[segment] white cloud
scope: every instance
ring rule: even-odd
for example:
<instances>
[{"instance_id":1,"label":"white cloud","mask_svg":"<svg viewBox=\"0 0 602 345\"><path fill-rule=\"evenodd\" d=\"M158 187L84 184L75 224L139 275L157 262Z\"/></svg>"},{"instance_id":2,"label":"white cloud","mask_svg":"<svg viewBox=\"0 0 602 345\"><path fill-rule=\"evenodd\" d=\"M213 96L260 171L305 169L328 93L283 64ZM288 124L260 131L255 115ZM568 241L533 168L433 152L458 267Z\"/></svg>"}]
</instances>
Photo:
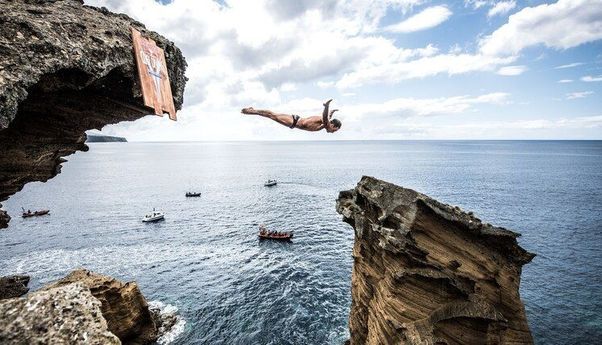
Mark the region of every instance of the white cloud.
<instances>
[{"instance_id":1,"label":"white cloud","mask_svg":"<svg viewBox=\"0 0 602 345\"><path fill-rule=\"evenodd\" d=\"M498 75L507 76L515 76L520 75L529 69L526 66L522 65L516 65L514 66L507 66L500 68L497 72Z\"/></svg>"},{"instance_id":2,"label":"white cloud","mask_svg":"<svg viewBox=\"0 0 602 345\"><path fill-rule=\"evenodd\" d=\"M478 9L488 4L488 1L484 0L464 0L464 3L465 7L471 7L474 9Z\"/></svg>"},{"instance_id":3,"label":"white cloud","mask_svg":"<svg viewBox=\"0 0 602 345\"><path fill-rule=\"evenodd\" d=\"M502 15L507 13L516 7L516 2L513 0L509 1L502 1L495 3L493 7L488 11L488 17L492 17L498 15Z\"/></svg>"},{"instance_id":4,"label":"white cloud","mask_svg":"<svg viewBox=\"0 0 602 345\"><path fill-rule=\"evenodd\" d=\"M596 76L589 76L589 75L581 78L582 81L587 82L598 82L602 81L602 75Z\"/></svg>"},{"instance_id":5,"label":"white cloud","mask_svg":"<svg viewBox=\"0 0 602 345\"><path fill-rule=\"evenodd\" d=\"M589 116L587 117L580 117L552 119L537 118L533 119L517 120L471 121L467 122L445 123L428 121L428 118L420 117L410 117L386 123L379 130L375 138L384 139L421 139L425 138L446 139L487 139L496 138L505 139L509 138L516 139L534 138L549 139L559 138L574 139L600 138L599 130L602 126L602 116ZM373 134L369 131L366 135Z\"/></svg>"},{"instance_id":6,"label":"white cloud","mask_svg":"<svg viewBox=\"0 0 602 345\"><path fill-rule=\"evenodd\" d=\"M563 80L559 80L558 83L571 83L574 81L571 79L561 79Z\"/></svg>"},{"instance_id":7,"label":"white cloud","mask_svg":"<svg viewBox=\"0 0 602 345\"><path fill-rule=\"evenodd\" d=\"M575 62L573 63L572 63L561 65L554 67L554 69L564 69L571 68L583 65L585 64L581 62Z\"/></svg>"},{"instance_id":8,"label":"white cloud","mask_svg":"<svg viewBox=\"0 0 602 345\"><path fill-rule=\"evenodd\" d=\"M365 84L372 83L388 83L392 84L405 79L422 78L439 74L445 73L449 75L453 75L477 71L490 71L495 70L497 66L513 62L515 57L507 57L503 58L492 56L465 54L442 54L430 56L425 56L414 59L402 59L394 60L377 64L370 61L366 61L353 71L344 74L341 79L337 82L337 87L342 88L360 87Z\"/></svg>"},{"instance_id":9,"label":"white cloud","mask_svg":"<svg viewBox=\"0 0 602 345\"><path fill-rule=\"evenodd\" d=\"M318 81L316 84L318 87L324 89L333 87L335 83L334 81Z\"/></svg>"},{"instance_id":10,"label":"white cloud","mask_svg":"<svg viewBox=\"0 0 602 345\"><path fill-rule=\"evenodd\" d=\"M574 92L565 94L566 99L570 100L584 98L593 94L595 93L592 91L584 91L582 92Z\"/></svg>"},{"instance_id":11,"label":"white cloud","mask_svg":"<svg viewBox=\"0 0 602 345\"><path fill-rule=\"evenodd\" d=\"M182 49L188 63L185 103L177 123L157 126L157 118L151 117L107 129L137 140L243 140L262 138L269 131L272 139L334 138L325 134L296 131L270 131L276 124L239 115L242 106L253 106L303 114L319 113L323 101L306 97L327 92L337 98L346 130L337 133L336 138L357 138L358 133L350 129L355 125L362 130L379 132L398 125L400 120L412 116L422 119L437 115L474 113L482 106L508 103L508 95L503 93L469 96L420 98L402 97L378 103L381 90L392 91L384 88L370 88L371 84L397 84L404 80L425 78L438 75L452 76L474 72L486 72L508 74L523 72L526 67L515 65L521 50L531 45L542 44L556 48L561 47L554 42L565 42L565 38L551 37L546 22L558 20L557 27L574 28L562 31L565 36L576 37L568 48L597 37L597 21L600 17L597 3L589 6L590 17L583 15L584 1L577 0L569 7L564 0L550 6L555 8L546 16L539 15L542 6L523 9L510 17L508 23L483 40L475 51L473 42L451 40L441 43L442 50L428 41L414 42L411 48L403 45L402 35L383 35L382 21L390 12L411 13L416 6L426 4L428 0L304 0L296 1L262 0L191 1L179 0L163 5L154 0L86 0L86 4L104 6L113 11L126 13L175 42ZM446 6L431 6L395 26L398 32L409 32L439 25L453 15ZM363 114L374 114L389 119L383 125L355 123ZM508 38L511 50L485 44ZM465 1L471 7L493 6L494 1ZM534 12L539 24L524 19ZM542 31L538 39L530 38L531 32ZM429 133L426 127L414 126L416 130ZM583 34L584 28L589 28L589 34ZM357 98L366 103L357 104ZM503 28L512 26L514 31Z\"/></svg>"},{"instance_id":12,"label":"white cloud","mask_svg":"<svg viewBox=\"0 0 602 345\"><path fill-rule=\"evenodd\" d=\"M502 92L495 92L474 97L470 96L461 96L434 98L397 98L383 102L352 105L346 106L346 112L358 117L378 115L399 116L417 116L446 115L463 113L478 104L491 104L502 105L508 103L509 94Z\"/></svg>"},{"instance_id":13,"label":"white cloud","mask_svg":"<svg viewBox=\"0 0 602 345\"><path fill-rule=\"evenodd\" d=\"M483 54L498 56L510 56L515 55L525 48L541 44L551 48L560 49L568 49L584 43L591 42L602 38L602 0L560 0L553 4L545 4L534 7L527 7L509 17L508 23L499 28L480 42L480 49Z\"/></svg>"},{"instance_id":14,"label":"white cloud","mask_svg":"<svg viewBox=\"0 0 602 345\"><path fill-rule=\"evenodd\" d=\"M425 30L435 27L446 21L453 13L445 6L441 5L439 6L435 6L429 7L405 20L397 24L386 27L387 31L399 33L407 33Z\"/></svg>"}]
</instances>

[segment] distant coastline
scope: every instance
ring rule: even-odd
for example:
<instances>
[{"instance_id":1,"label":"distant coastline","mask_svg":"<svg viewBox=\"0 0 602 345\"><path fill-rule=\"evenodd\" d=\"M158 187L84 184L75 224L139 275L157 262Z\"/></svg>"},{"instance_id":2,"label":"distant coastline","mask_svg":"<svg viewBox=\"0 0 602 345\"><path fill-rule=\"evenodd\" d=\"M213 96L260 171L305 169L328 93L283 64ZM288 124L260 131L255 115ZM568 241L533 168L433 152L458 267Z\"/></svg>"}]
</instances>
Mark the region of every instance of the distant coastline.
<instances>
[{"instance_id":1,"label":"distant coastline","mask_svg":"<svg viewBox=\"0 0 602 345\"><path fill-rule=\"evenodd\" d=\"M112 136L102 135L87 135L87 139L86 142L88 143L103 142L127 142L127 139L123 137Z\"/></svg>"}]
</instances>

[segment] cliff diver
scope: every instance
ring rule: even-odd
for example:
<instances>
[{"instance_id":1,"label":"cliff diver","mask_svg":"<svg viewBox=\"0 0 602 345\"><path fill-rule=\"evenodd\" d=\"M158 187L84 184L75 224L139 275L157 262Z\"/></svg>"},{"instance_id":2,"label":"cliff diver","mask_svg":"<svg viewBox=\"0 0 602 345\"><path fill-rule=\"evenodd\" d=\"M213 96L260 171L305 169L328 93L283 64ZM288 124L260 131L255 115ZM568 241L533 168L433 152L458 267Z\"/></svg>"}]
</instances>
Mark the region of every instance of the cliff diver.
<instances>
[{"instance_id":1,"label":"cliff diver","mask_svg":"<svg viewBox=\"0 0 602 345\"><path fill-rule=\"evenodd\" d=\"M254 109L253 107L243 108L241 112L248 115L259 115L273 120L292 129L296 128L308 131L319 131L324 129L329 133L333 133L340 129L342 124L340 120L331 118L332 116L338 109L329 110L329 106L332 98L323 104L324 108L322 116L299 117L299 115L278 113L273 112L269 110L262 110Z\"/></svg>"}]
</instances>

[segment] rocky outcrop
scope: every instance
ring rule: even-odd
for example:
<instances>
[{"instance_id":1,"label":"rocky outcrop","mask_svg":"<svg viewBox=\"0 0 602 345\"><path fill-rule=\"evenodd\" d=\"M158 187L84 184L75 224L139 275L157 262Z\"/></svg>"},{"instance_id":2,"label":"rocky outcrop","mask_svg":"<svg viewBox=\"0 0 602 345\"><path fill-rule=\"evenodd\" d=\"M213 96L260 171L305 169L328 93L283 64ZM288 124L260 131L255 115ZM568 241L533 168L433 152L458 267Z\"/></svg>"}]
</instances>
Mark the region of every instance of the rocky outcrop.
<instances>
[{"instance_id":1,"label":"rocky outcrop","mask_svg":"<svg viewBox=\"0 0 602 345\"><path fill-rule=\"evenodd\" d=\"M100 308L101 303L81 284L77 283L31 293L25 298L16 298L0 301L0 344L16 344L20 345L39 344L79 344L102 345L121 344L118 338L107 330L107 324L102 316Z\"/></svg>"},{"instance_id":2,"label":"rocky outcrop","mask_svg":"<svg viewBox=\"0 0 602 345\"><path fill-rule=\"evenodd\" d=\"M9 222L11 218L6 211L5 211L1 209L2 205L1 203L0 205L0 229L7 227Z\"/></svg>"},{"instance_id":3,"label":"rocky outcrop","mask_svg":"<svg viewBox=\"0 0 602 345\"><path fill-rule=\"evenodd\" d=\"M443 204L423 194L369 177L363 177L355 189L339 193L336 209L355 230L355 241L353 249L354 264L352 275L352 302L349 323L352 344L533 344L524 309L519 294L519 289L522 266L531 261L534 256L517 245L517 233L482 222L471 213L464 212L458 208Z\"/></svg>"},{"instance_id":4,"label":"rocky outcrop","mask_svg":"<svg viewBox=\"0 0 602 345\"><path fill-rule=\"evenodd\" d=\"M0 300L10 298L19 297L25 294L29 291L28 285L30 280L30 276L20 275L13 275L11 276L0 277Z\"/></svg>"},{"instance_id":5,"label":"rocky outcrop","mask_svg":"<svg viewBox=\"0 0 602 345\"><path fill-rule=\"evenodd\" d=\"M21 189L27 183L33 181L45 181L59 173L65 156L79 150L86 150L85 130L99 129L107 124L136 119L153 112L143 106L132 46L130 27L135 28L154 40L165 52L172 92L176 108L181 109L186 79L184 75L186 63L179 49L171 42L156 33L146 30L144 25L122 14L115 14L103 9L85 6L81 0L32 0L22 1L0 0L0 101L0 202ZM0 228L5 227L9 219L0 211Z\"/></svg>"},{"instance_id":6,"label":"rocky outcrop","mask_svg":"<svg viewBox=\"0 0 602 345\"><path fill-rule=\"evenodd\" d=\"M81 284L89 289L92 295L101 302L101 312L107 323L109 331L116 335L124 344L149 344L158 338L157 328L153 319L146 300L135 282L123 283L111 277L102 275L84 269L80 269L72 272L64 278L44 288L51 289L75 283Z\"/></svg>"},{"instance_id":7,"label":"rocky outcrop","mask_svg":"<svg viewBox=\"0 0 602 345\"><path fill-rule=\"evenodd\" d=\"M93 135L89 134L88 133L86 142L89 143L95 143L116 142L127 142L127 139L123 137L112 136L102 135Z\"/></svg>"}]
</instances>

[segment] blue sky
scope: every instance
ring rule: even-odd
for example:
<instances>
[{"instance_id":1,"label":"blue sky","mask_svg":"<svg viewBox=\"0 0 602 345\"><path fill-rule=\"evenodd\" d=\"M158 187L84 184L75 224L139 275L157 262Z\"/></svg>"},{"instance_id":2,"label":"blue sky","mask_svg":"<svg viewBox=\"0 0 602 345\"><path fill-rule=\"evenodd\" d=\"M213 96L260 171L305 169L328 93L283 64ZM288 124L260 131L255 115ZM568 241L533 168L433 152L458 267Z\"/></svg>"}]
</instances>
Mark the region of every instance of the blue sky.
<instances>
[{"instance_id":1,"label":"blue sky","mask_svg":"<svg viewBox=\"0 0 602 345\"><path fill-rule=\"evenodd\" d=\"M181 48L189 64L185 103L176 123L152 115L135 122L108 126L102 133L127 136L130 140L151 141L190 140L306 140L369 139L602 139L602 0L517 1L503 0L432 1L424 0L256 0L229 0L219 1L179 0L158 2L153 0L86 0L87 4L107 7L113 11L126 13L172 40ZM259 117L240 115L240 108L249 106L305 115L320 113L322 100L333 98L344 126L335 134L294 131Z\"/></svg>"}]
</instances>

